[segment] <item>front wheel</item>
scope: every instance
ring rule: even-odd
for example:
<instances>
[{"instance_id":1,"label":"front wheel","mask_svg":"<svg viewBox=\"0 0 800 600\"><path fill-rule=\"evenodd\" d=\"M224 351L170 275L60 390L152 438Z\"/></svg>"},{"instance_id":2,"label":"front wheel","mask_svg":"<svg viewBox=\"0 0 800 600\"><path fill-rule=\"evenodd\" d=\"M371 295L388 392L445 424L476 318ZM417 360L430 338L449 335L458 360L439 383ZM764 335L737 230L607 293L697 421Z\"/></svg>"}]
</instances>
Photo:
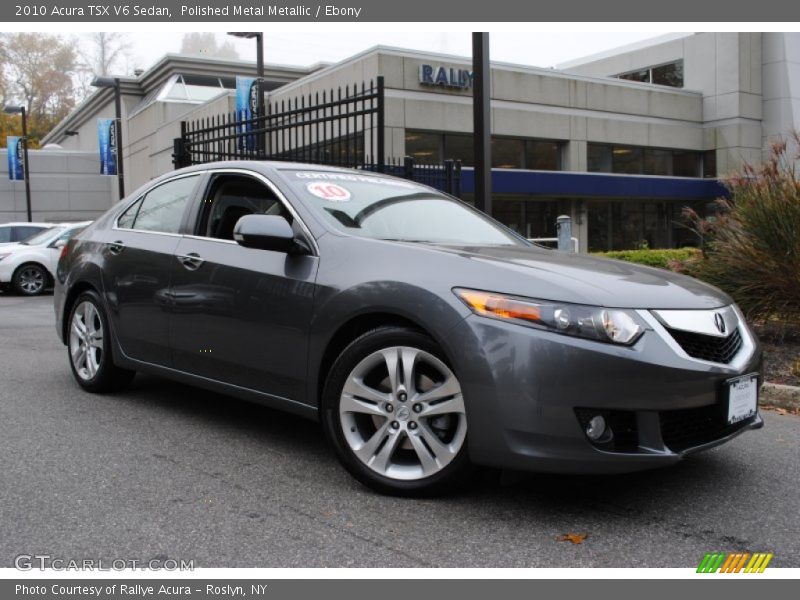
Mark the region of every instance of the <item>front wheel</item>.
<instances>
[{"instance_id":1,"label":"front wheel","mask_svg":"<svg viewBox=\"0 0 800 600\"><path fill-rule=\"evenodd\" d=\"M466 446L467 420L461 385L435 342L420 332L402 327L381 327L363 335L349 345L334 364L328 377L323 395L323 425L328 439L345 468L362 483L380 492L405 496L442 494L451 491L463 483L470 469Z\"/></svg>"},{"instance_id":2,"label":"front wheel","mask_svg":"<svg viewBox=\"0 0 800 600\"><path fill-rule=\"evenodd\" d=\"M69 316L68 345L69 359L73 375L81 387L90 392L99 392L118 391L129 384L136 372L117 367L113 362L111 351L111 339L108 321L98 295L94 292L88 291L80 295L74 304Z\"/></svg>"}]
</instances>

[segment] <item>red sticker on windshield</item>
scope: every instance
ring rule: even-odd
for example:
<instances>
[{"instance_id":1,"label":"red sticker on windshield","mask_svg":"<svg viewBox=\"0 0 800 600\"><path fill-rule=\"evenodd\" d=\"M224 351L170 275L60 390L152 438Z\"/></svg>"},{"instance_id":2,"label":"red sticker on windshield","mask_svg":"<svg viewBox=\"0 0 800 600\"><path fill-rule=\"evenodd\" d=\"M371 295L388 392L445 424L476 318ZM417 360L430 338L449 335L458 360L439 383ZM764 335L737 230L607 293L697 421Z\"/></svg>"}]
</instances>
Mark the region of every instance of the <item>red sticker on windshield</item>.
<instances>
[{"instance_id":1,"label":"red sticker on windshield","mask_svg":"<svg viewBox=\"0 0 800 600\"><path fill-rule=\"evenodd\" d=\"M315 196L328 201L335 202L345 202L351 200L351 194L349 190L339 185L323 181L318 181L307 184L306 189Z\"/></svg>"}]
</instances>

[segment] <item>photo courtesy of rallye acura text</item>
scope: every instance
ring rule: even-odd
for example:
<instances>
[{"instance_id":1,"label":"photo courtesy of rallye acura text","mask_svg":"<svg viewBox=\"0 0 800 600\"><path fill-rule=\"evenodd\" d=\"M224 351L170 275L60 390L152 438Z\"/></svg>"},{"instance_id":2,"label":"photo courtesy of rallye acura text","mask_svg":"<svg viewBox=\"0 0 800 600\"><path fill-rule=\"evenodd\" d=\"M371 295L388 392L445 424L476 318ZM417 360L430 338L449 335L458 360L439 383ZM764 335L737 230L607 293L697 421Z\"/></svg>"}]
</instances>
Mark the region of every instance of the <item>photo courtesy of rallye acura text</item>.
<instances>
[{"instance_id":1,"label":"photo courtesy of rallye acura text","mask_svg":"<svg viewBox=\"0 0 800 600\"><path fill-rule=\"evenodd\" d=\"M341 463L360 481L382 492L407 495L440 493L455 488L478 466L567 473L618 473L672 465L688 453L711 447L764 424L756 408L762 350L730 297L694 279L661 270L538 247L462 202L414 182L358 171L290 163L225 162L177 170L144 186L73 238L61 252L55 292L57 327L77 382L89 392L105 392L123 388L138 371L153 373L319 420Z\"/></svg>"}]
</instances>

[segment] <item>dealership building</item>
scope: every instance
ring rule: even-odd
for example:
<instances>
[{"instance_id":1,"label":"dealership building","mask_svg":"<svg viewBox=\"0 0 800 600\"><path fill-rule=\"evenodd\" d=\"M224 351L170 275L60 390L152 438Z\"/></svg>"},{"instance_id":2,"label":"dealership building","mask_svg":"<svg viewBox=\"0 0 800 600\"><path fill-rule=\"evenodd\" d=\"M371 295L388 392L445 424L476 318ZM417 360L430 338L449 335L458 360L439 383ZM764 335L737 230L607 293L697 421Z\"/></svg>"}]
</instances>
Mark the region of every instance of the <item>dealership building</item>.
<instances>
[{"instance_id":1,"label":"dealership building","mask_svg":"<svg viewBox=\"0 0 800 600\"><path fill-rule=\"evenodd\" d=\"M703 213L723 191L717 179L746 162L760 162L770 139L800 127L800 33L701 33L664 36L547 69L493 62L491 70L493 216L530 238L554 237L556 216L570 214L580 250L668 247L694 243L690 233L681 223L681 210L688 205ZM336 64L318 64L306 68L267 66L265 85L270 103L302 97L384 78L384 152L389 161L411 156L420 162L440 163L448 159L462 160L462 198L472 200L473 171L471 62L469 58L377 46ZM172 169L173 140L181 135L181 121L216 118L235 110L235 75L254 76L254 64L168 54L151 69L122 80L123 105L122 126L126 190L130 190ZM97 118L114 116L113 91L99 88L42 140L67 152L98 152Z\"/></svg>"}]
</instances>

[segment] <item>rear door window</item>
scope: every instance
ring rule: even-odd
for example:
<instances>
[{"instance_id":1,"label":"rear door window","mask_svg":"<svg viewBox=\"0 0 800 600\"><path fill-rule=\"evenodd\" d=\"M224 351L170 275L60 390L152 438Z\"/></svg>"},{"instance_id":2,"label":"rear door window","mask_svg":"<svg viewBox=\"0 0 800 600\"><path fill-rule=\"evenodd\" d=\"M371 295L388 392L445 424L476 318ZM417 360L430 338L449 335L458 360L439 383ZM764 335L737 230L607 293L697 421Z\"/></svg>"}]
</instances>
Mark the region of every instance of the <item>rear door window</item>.
<instances>
[{"instance_id":1,"label":"rear door window","mask_svg":"<svg viewBox=\"0 0 800 600\"><path fill-rule=\"evenodd\" d=\"M12 236L12 241L22 241L26 240L44 229L45 228L40 227L26 226L15 226Z\"/></svg>"},{"instance_id":2,"label":"rear door window","mask_svg":"<svg viewBox=\"0 0 800 600\"><path fill-rule=\"evenodd\" d=\"M166 233L178 233L187 207L193 195L194 190L200 177L199 174L168 181L152 189L132 205L117 219L117 228Z\"/></svg>"}]
</instances>

